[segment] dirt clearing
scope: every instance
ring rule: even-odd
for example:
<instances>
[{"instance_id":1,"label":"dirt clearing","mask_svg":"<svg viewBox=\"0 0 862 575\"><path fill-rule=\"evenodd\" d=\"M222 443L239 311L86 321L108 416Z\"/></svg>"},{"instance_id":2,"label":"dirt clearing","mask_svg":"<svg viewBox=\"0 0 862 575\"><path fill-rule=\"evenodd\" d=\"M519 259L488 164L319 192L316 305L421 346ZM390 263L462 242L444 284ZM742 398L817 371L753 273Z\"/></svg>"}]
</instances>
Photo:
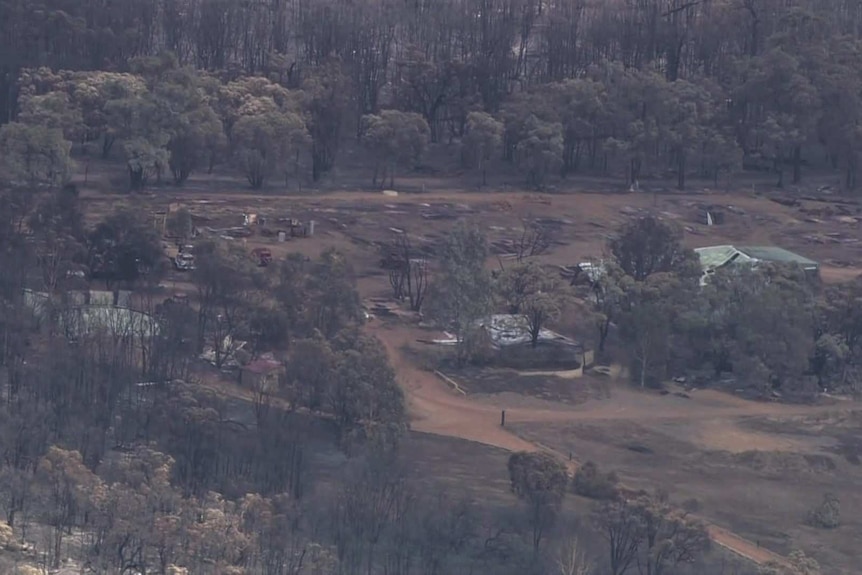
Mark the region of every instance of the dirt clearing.
<instances>
[{"instance_id":1,"label":"dirt clearing","mask_svg":"<svg viewBox=\"0 0 862 575\"><path fill-rule=\"evenodd\" d=\"M417 325L373 319L365 328L385 345L407 397L415 431L477 442L505 450L534 450L546 446L564 457L571 451L577 460L593 459L607 469L619 470L627 483L649 489L668 486L677 498L698 498L705 516L716 522L715 539L758 561L770 556L756 544L783 554L798 546L815 554L829 573L841 573L855 553L849 536L860 531L850 513L844 526L827 533L806 528L800 520L828 489L838 492L847 510L862 504L849 485L860 485L858 430L851 426L820 437L759 427L763 421L790 420L853 409L853 405L808 407L751 402L715 391L695 390L686 397L641 393L613 381L529 376L505 371L462 378L468 397L455 392L403 350L429 334ZM776 203L767 196L748 193L691 192L686 194L588 193L458 192L446 188L449 182L423 182L421 186L408 182L404 186L428 192L393 196L367 192L287 195L216 191L195 181L180 194L164 190L143 197L124 197L120 201L138 209L157 211L177 202L190 210L196 221L213 228L236 224L244 213L254 213L270 222L293 218L316 221L315 236L280 243L275 236L258 233L239 241L244 248L268 247L277 260L295 251L311 257L330 247L344 251L357 271L362 299L385 297L391 293L386 272L380 268L380 248L398 232L408 232L422 252L431 258L457 218L471 218L484 228L499 266L526 219L541 221L555 231L552 249L539 259L548 264L569 265L604 256L608 238L627 220L649 212L678 223L685 231L685 244L694 247L722 244L780 246L821 262L824 281L852 280L862 268L862 246L857 235L860 209L854 202L800 197L794 206ZM467 480L476 455L444 450L436 456L452 471L454 484ZM115 209L119 198L84 190L82 195L90 219ZM185 287L185 278L175 277L173 287ZM501 411L506 410L506 427L500 426Z\"/></svg>"}]
</instances>

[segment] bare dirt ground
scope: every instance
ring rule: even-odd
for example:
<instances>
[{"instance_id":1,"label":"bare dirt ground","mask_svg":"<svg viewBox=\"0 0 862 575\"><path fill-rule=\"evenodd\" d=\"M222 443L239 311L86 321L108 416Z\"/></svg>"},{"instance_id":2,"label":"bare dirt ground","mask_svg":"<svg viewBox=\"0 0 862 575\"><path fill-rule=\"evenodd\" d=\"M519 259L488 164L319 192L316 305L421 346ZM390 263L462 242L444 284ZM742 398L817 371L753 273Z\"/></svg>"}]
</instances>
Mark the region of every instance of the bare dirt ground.
<instances>
[{"instance_id":1,"label":"bare dirt ground","mask_svg":"<svg viewBox=\"0 0 862 575\"><path fill-rule=\"evenodd\" d=\"M855 404L796 406L752 402L711 390L695 390L688 398L641 393L622 384L609 384L610 393L571 402L548 401L513 391L466 397L451 390L439 377L420 367L404 347L429 334L415 325L373 319L366 328L383 342L408 398L414 431L467 440L508 451L546 449L575 462L593 459L607 469L618 470L628 486L651 489L665 485L681 496L698 498L715 542L754 562L782 561L781 554L796 546L815 553L829 573L851 573L840 568L852 564L855 548L847 545L861 526L851 520L833 533L816 532L801 525L800 517L828 490L836 486L848 509L862 503L847 487L862 480L850 461L839 460L833 469L815 456L853 448L860 426L834 431L835 437L764 427L763 422L783 422L792 427L807 418L822 418L856 409ZM243 212L254 212L272 221L287 217L317 221L315 237L278 244L274 238L257 235L241 241L248 249L267 245L278 258L296 250L311 257L332 246L346 253L358 273L362 298L388 296L387 279L378 266L378 244L392 237L391 227L407 231L417 244L434 248L457 218L470 217L485 227L495 253L505 252L505 242L517 236L523 217L540 218L558 228L557 242L542 261L560 266L603 257L608 236L628 218L649 211L680 223L686 230L685 242L692 247L720 244L781 246L821 262L823 281L847 281L862 274L862 243L858 240L862 209L856 203L830 198L798 199L797 205L778 204L765 195L701 191L686 194L618 193L575 193L537 194L490 188L481 193L452 190L450 180L427 179L406 182L395 189L423 190L391 197L377 192L340 191L298 194L237 192L236 184L195 179L183 190L163 188L150 195L120 198L82 187L88 217L95 218L123 204L151 212L177 202L188 208L196 219L214 227L234 225ZM722 224L706 226L705 210L723 213ZM165 289L188 287L184 277L171 277ZM446 461L446 469L469 465L468 461ZM506 410L506 428L500 425L501 410Z\"/></svg>"},{"instance_id":2,"label":"bare dirt ground","mask_svg":"<svg viewBox=\"0 0 862 575\"><path fill-rule=\"evenodd\" d=\"M452 178L414 178L402 180L395 189L422 190L391 197L377 192L355 191L362 188L341 186L333 191L279 191L253 192L243 189L236 179L204 175L196 176L182 189L166 186L138 196L105 194L108 179L120 177L114 164L102 165L94 160L90 168L90 182L80 186L87 216L92 220L124 204L149 211L179 202L197 216L208 219L212 225L239 225L243 211L274 217L294 217L317 220L321 242L341 248L352 246L364 250L391 235L389 228L398 227L430 242L440 238L457 217L473 217L485 226L491 240L512 239L520 225L519 218L531 216L559 226L560 240L544 261L563 265L602 256L607 237L627 218L650 210L685 227L687 244L694 247L726 243L779 245L821 262L826 281L842 281L862 274L862 243L858 233L862 210L857 200L823 195L796 194L797 205L788 206L771 201L770 197L787 198L788 194L712 191L705 189L684 193L621 192L623 186L605 180L573 182L567 185L580 191L541 194L513 191L513 186L490 186L481 192L453 188ZM316 242L298 240L277 246L278 251L319 249ZM706 226L706 211L722 214L721 225ZM275 244L274 238L249 238L249 247Z\"/></svg>"},{"instance_id":3,"label":"bare dirt ground","mask_svg":"<svg viewBox=\"0 0 862 575\"><path fill-rule=\"evenodd\" d=\"M816 473L810 486L798 477L818 466L832 468L826 459L796 454L814 454L835 444L827 436L804 437L796 433L769 433L749 426L751 420L797 420L804 417L825 416L852 408L833 404L815 407L751 402L709 389L692 392L691 399L635 391L620 383L614 386L611 398L568 407L514 394L471 399L453 392L439 378L412 365L403 352L404 339L421 337L421 330L371 323L367 329L382 340L408 394L415 431L471 440L508 450L547 450L567 460L573 453L572 472L578 460L592 459L607 468L619 470L626 485L638 489L671 488L678 497L697 498L702 504L712 537L716 543L754 562L783 561L782 555L798 543L806 542L829 560L825 565L846 564L848 549L839 547L832 553L823 553L824 545L816 541L822 534L800 525L806 510L816 504L836 474ZM778 514L786 525L800 526L785 533L769 525ZM846 488L858 479L855 473L840 480ZM501 410L506 409L506 428L500 425ZM847 525L842 535L852 534L855 525ZM760 453L765 454L763 462L756 461ZM848 502L858 499L849 493Z\"/></svg>"},{"instance_id":4,"label":"bare dirt ground","mask_svg":"<svg viewBox=\"0 0 862 575\"><path fill-rule=\"evenodd\" d=\"M470 397L486 397L509 393L521 394L525 388L530 390L530 396L543 401L571 405L581 404L591 399L609 397L610 391L607 378L601 376L581 375L577 371L577 377L564 377L555 372L521 371L490 367L464 367L453 374L459 387Z\"/></svg>"},{"instance_id":5,"label":"bare dirt ground","mask_svg":"<svg viewBox=\"0 0 862 575\"><path fill-rule=\"evenodd\" d=\"M721 243L781 245L824 262L823 275L825 281L846 281L862 271L862 252L854 242L834 243L825 233L854 235L854 227L837 220L824 223L805 222L800 207L787 207L759 197L714 195L654 197L636 194L543 196L519 193L477 194L432 191L421 195L389 197L374 193L334 193L318 197L292 197L218 196L225 204L193 206L193 213L202 212L215 221L239 210L317 219L317 237L280 244L258 237L247 239L248 246L270 245L277 256L295 250L310 256L332 246L348 253L360 275L359 286L364 297L387 295L386 277L376 269L377 244L392 236L390 228L404 229L429 244L437 243L456 217L472 217L486 225L492 242L514 236L521 216L552 219L560 227L560 243L542 260L561 265L602 257L607 236L628 217L648 209L661 211L663 217L678 220L688 229L685 242L694 247ZM621 422L665 429L670 436L683 435L699 450L721 453L800 451L812 448L798 439L744 428L736 423L742 418L799 417L834 410L834 406L808 407L750 402L714 391L700 390L689 399L637 393L623 386L615 387L609 400L567 405L509 392L466 398L451 391L437 376L416 366L403 352L404 344L428 335L416 326L388 325L375 319L367 328L384 342L407 395L416 431L464 439L508 450L551 449L566 459L571 451L576 461L585 455L578 440L571 445L556 440L559 430L574 423L596 422L600 435L610 437ZM709 527L715 542L754 562L782 561L772 549L787 553L791 545L786 536L769 537L762 524L744 519L753 508L759 517L775 518L775 514L758 506L742 505L733 489L752 491L741 480L730 490L722 478L741 464L732 460L710 476L691 478L692 489L683 492L704 501L704 515L714 520ZM652 463L640 460L624 477L638 479L637 487L651 488L673 482L674 471L664 466L659 474L639 474L640 467ZM699 223L700 204L732 205L723 225L709 226ZM597 452L594 459L612 469L616 463ZM500 426L501 410L506 409L507 429ZM792 488L779 490L791 499ZM797 542L810 542L810 538L796 537ZM798 510L793 522L799 524Z\"/></svg>"}]
</instances>

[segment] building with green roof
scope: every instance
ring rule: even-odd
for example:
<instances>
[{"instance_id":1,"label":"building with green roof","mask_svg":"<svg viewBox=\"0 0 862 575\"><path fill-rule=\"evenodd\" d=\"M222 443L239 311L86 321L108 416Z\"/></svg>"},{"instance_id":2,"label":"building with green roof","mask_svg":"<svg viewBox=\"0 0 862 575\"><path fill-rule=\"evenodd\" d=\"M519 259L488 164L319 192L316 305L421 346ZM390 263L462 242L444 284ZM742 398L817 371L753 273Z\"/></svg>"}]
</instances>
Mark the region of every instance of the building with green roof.
<instances>
[{"instance_id":1,"label":"building with green roof","mask_svg":"<svg viewBox=\"0 0 862 575\"><path fill-rule=\"evenodd\" d=\"M815 261L780 247L768 246L742 246L721 245L699 248L694 250L698 255L703 272L702 284L709 275L713 274L716 270L727 266L745 264L755 266L759 263L764 262L798 266L808 274L815 276L819 274L819 263Z\"/></svg>"}]
</instances>

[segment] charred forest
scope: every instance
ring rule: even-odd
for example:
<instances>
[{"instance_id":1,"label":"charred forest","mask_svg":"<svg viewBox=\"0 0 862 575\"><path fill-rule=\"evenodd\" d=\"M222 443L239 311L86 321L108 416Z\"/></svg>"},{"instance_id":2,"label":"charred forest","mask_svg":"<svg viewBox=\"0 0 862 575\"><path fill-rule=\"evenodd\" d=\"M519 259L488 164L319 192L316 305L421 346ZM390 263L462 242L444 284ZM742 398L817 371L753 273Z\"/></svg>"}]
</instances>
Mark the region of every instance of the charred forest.
<instances>
[{"instance_id":1,"label":"charred forest","mask_svg":"<svg viewBox=\"0 0 862 575\"><path fill-rule=\"evenodd\" d=\"M183 193L205 176L258 195L352 188L395 194L400 182L419 173L440 176L471 192L491 192L503 185L534 193L552 192L583 177L636 193L641 187L729 189L753 178L779 195L814 188L854 196L862 152L862 5L851 0L0 0L0 519L0 572L190 575L552 575L820 574L816 561L794 550L786 563L751 564L717 549L708 523L666 489L629 491L612 471L567 462L543 449L506 453L487 497L434 476L442 456L420 465L428 437L412 431L408 389L383 342L370 332L356 262L335 247L311 256L296 251L263 266L234 237L200 239L188 209L173 210L159 231L149 216L152 196ZM403 312L455 334L454 366L479 364L475 324L491 313L523 316L534 349L544 329L578 308L601 360L629 366L633 388L658 388L676 373L701 373L706 382L731 372L762 397L860 392L862 281L827 287L780 266L716 275L707 286L679 227L647 214L615 230L600 278L565 277L539 260L558 244L559 230L520 213L513 261L491 273L487 232L473 220L453 223L435 254L403 230L378 246L384 283ZM180 248L195 237L194 264L182 277L164 259L167 236ZM837 499L826 497L811 520L823 528L838 526ZM115 168L107 189L87 189L90 164ZM111 213L87 212L97 196L119 199Z\"/></svg>"}]
</instances>

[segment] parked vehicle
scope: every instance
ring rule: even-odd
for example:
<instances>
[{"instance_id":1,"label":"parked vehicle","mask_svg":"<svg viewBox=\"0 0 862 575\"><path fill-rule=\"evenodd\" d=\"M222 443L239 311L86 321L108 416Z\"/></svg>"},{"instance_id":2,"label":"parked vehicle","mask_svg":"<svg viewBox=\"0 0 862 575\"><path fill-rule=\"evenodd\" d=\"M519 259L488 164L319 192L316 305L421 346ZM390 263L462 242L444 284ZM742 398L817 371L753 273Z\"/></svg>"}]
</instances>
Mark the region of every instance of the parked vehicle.
<instances>
[{"instance_id":1,"label":"parked vehicle","mask_svg":"<svg viewBox=\"0 0 862 575\"><path fill-rule=\"evenodd\" d=\"M267 248L256 248L251 251L251 255L253 259L259 267L265 267L269 265L272 261L272 255L271 251Z\"/></svg>"},{"instance_id":2,"label":"parked vehicle","mask_svg":"<svg viewBox=\"0 0 862 575\"><path fill-rule=\"evenodd\" d=\"M184 271L193 271L195 268L195 258L193 254L186 252L180 252L175 256L174 260L174 264L177 270Z\"/></svg>"}]
</instances>

